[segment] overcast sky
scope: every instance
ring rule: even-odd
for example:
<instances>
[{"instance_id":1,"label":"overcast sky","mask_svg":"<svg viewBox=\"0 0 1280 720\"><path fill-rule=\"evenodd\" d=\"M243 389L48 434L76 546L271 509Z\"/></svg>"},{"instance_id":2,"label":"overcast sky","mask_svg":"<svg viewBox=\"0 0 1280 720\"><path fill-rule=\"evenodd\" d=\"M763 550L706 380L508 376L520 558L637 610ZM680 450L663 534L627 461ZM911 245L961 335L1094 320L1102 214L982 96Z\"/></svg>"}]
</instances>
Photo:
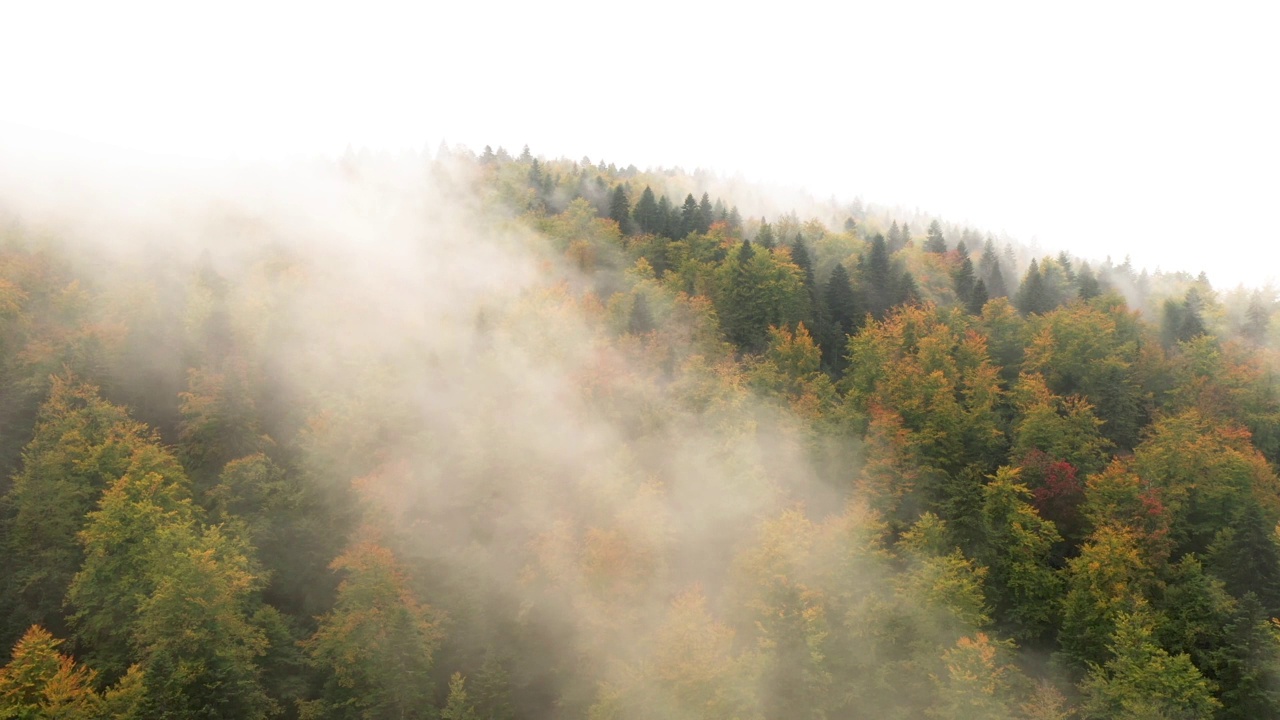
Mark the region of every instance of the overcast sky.
<instances>
[{"instance_id":1,"label":"overcast sky","mask_svg":"<svg viewBox=\"0 0 1280 720\"><path fill-rule=\"evenodd\" d=\"M1280 179L1280 7L1275 3L849 3L767 2L767 12L742 3L469 2L328 4L251 2L185 3L0 2L0 152L80 153L91 147L146 153L155 161L191 163L341 150L347 147L434 149L442 139L480 149L484 144L627 164L701 167L806 188L818 195L903 205L1088 257L1124 256L1153 268L1207 270L1218 287L1280 277Z\"/></svg>"}]
</instances>

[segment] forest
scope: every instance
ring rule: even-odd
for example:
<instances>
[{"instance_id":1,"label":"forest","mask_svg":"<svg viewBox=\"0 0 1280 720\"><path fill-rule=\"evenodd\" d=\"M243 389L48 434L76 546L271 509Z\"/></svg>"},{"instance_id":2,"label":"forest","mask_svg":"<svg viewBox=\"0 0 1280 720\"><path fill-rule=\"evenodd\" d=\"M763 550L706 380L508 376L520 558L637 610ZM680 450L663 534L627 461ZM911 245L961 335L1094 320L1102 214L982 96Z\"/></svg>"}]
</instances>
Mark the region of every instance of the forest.
<instances>
[{"instance_id":1,"label":"forest","mask_svg":"<svg viewBox=\"0 0 1280 720\"><path fill-rule=\"evenodd\" d=\"M442 146L434 153L348 155L147 191L110 186L65 199L0 198L0 718L535 720L908 720L1280 719L1280 409L1274 288L1214 288L1209 278L1038 248L916 211L776 194L744 181L693 172Z\"/></svg>"}]
</instances>

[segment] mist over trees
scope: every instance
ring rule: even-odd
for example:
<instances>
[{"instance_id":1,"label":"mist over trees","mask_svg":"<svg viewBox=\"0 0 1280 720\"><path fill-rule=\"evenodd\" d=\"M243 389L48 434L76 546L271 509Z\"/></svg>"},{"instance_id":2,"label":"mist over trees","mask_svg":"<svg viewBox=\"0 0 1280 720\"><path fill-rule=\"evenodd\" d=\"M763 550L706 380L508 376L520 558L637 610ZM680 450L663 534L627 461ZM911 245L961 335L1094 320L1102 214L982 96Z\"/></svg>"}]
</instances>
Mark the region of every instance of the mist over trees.
<instances>
[{"instance_id":1,"label":"mist over trees","mask_svg":"<svg viewBox=\"0 0 1280 720\"><path fill-rule=\"evenodd\" d=\"M1216 290L1208 279L1035 250L943 219L836 201L780 206L761 189L696 173L442 145L433 157L359 154L220 184L176 178L170 200L114 184L99 197L35 198L24 185L0 187L0 601L0 718L444 718L450 720L772 718L1280 718L1280 431L1274 288Z\"/></svg>"}]
</instances>

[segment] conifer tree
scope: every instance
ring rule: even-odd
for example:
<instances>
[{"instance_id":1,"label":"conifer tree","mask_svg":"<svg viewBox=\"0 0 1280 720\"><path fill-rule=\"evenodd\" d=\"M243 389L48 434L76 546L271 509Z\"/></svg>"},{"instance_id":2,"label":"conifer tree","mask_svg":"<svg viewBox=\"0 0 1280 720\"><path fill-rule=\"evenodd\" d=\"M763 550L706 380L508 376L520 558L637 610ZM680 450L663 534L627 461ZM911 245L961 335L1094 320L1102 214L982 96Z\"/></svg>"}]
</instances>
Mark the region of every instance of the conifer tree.
<instances>
[{"instance_id":1,"label":"conifer tree","mask_svg":"<svg viewBox=\"0 0 1280 720\"><path fill-rule=\"evenodd\" d=\"M841 336L854 333L861 322L861 311L848 274L843 265L838 263L833 269L824 290L824 298L832 320Z\"/></svg>"},{"instance_id":2,"label":"conifer tree","mask_svg":"<svg viewBox=\"0 0 1280 720\"><path fill-rule=\"evenodd\" d=\"M756 244L767 250L772 250L776 243L772 228L766 220L762 217L761 225L756 237Z\"/></svg>"},{"instance_id":3,"label":"conifer tree","mask_svg":"<svg viewBox=\"0 0 1280 720\"><path fill-rule=\"evenodd\" d=\"M641 233L652 234L659 234L662 228L658 205L651 187L645 186L640 199L633 210L633 218Z\"/></svg>"},{"instance_id":4,"label":"conifer tree","mask_svg":"<svg viewBox=\"0 0 1280 720\"><path fill-rule=\"evenodd\" d=\"M1003 272L992 239L988 238L985 243L977 268L978 277L985 282L990 298L1006 297L1009 295Z\"/></svg>"},{"instance_id":5,"label":"conifer tree","mask_svg":"<svg viewBox=\"0 0 1280 720\"><path fill-rule=\"evenodd\" d=\"M940 254L947 252L946 242L940 224L935 220L931 222L928 228L926 241L924 245L924 250L931 253Z\"/></svg>"},{"instance_id":6,"label":"conifer tree","mask_svg":"<svg viewBox=\"0 0 1280 720\"><path fill-rule=\"evenodd\" d=\"M728 226L731 231L736 234L741 232L742 226L742 218L735 204L730 210L727 219Z\"/></svg>"},{"instance_id":7,"label":"conifer tree","mask_svg":"<svg viewBox=\"0 0 1280 720\"><path fill-rule=\"evenodd\" d=\"M969 256L966 245L962 239L957 245L956 250L959 262L952 274L953 287L956 297L962 306L969 308L972 304L975 282L975 276L973 264Z\"/></svg>"},{"instance_id":8,"label":"conifer tree","mask_svg":"<svg viewBox=\"0 0 1280 720\"><path fill-rule=\"evenodd\" d=\"M617 223L623 235L632 234L631 209L623 185L619 182L612 192L609 209L609 217Z\"/></svg>"},{"instance_id":9,"label":"conifer tree","mask_svg":"<svg viewBox=\"0 0 1280 720\"><path fill-rule=\"evenodd\" d=\"M978 279L975 284L967 304L968 312L973 315L981 315L983 308L989 299L985 281Z\"/></svg>"},{"instance_id":10,"label":"conifer tree","mask_svg":"<svg viewBox=\"0 0 1280 720\"><path fill-rule=\"evenodd\" d=\"M1101 294L1101 286L1089 264L1086 262L1081 265L1080 271L1077 273L1078 293L1079 298L1086 301L1093 299Z\"/></svg>"},{"instance_id":11,"label":"conifer tree","mask_svg":"<svg viewBox=\"0 0 1280 720\"><path fill-rule=\"evenodd\" d=\"M1044 314L1053 309L1051 300L1037 261L1032 261L1018 291L1016 301L1018 309L1024 314Z\"/></svg>"},{"instance_id":12,"label":"conifer tree","mask_svg":"<svg viewBox=\"0 0 1280 720\"><path fill-rule=\"evenodd\" d=\"M682 239L686 237L691 233L698 232L701 225L701 213L698 203L691 194L687 194L686 198L681 208L678 234L672 239Z\"/></svg>"},{"instance_id":13,"label":"conifer tree","mask_svg":"<svg viewBox=\"0 0 1280 720\"><path fill-rule=\"evenodd\" d=\"M704 192L698 206L698 219L696 231L702 234L706 234L709 230L715 218L714 210L708 194Z\"/></svg>"}]
</instances>

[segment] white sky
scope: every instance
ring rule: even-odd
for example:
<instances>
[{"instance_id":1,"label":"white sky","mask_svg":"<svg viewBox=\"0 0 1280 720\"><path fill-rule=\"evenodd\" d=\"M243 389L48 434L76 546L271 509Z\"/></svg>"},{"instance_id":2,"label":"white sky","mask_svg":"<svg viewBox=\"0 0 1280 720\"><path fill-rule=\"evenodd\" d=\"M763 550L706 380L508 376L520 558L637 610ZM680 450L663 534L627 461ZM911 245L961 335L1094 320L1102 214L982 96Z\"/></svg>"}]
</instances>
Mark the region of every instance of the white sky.
<instances>
[{"instance_id":1,"label":"white sky","mask_svg":"<svg viewBox=\"0 0 1280 720\"><path fill-rule=\"evenodd\" d=\"M801 185L818 194L909 206L1089 257L1132 255L1139 265L1208 272L1218 287L1280 277L1280 139L1280 3L1128 3L786 2L751 11L745 3L591 2L279 3L253 2L183 3L0 1L0 149L80 154L89 147L143 151L160 160L187 162L343 150L348 144L393 150L453 144L530 147L539 154L649 165L704 167L770 182Z\"/></svg>"}]
</instances>

